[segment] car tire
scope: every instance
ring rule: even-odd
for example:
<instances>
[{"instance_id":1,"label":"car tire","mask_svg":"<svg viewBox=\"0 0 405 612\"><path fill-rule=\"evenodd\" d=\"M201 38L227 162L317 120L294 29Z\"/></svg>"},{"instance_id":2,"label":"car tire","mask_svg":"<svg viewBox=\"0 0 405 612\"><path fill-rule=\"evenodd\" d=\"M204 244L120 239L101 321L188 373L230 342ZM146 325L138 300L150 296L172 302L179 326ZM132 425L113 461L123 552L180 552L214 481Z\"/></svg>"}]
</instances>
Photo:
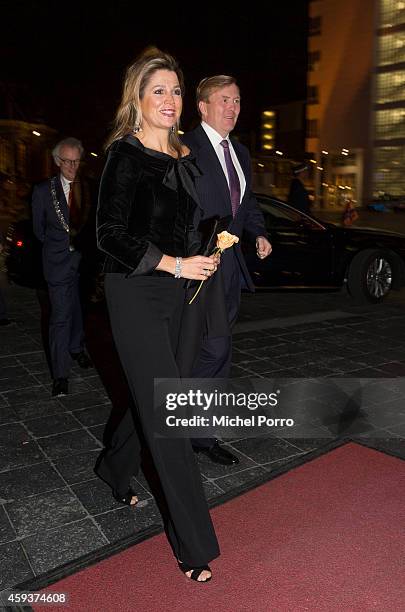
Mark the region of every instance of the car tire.
<instances>
[{"instance_id":1,"label":"car tire","mask_svg":"<svg viewBox=\"0 0 405 612\"><path fill-rule=\"evenodd\" d=\"M347 278L347 287L350 294L358 303L379 303L387 296L393 287L397 267L394 256L388 251L381 249L367 249L357 254L353 259L350 265Z\"/></svg>"}]
</instances>

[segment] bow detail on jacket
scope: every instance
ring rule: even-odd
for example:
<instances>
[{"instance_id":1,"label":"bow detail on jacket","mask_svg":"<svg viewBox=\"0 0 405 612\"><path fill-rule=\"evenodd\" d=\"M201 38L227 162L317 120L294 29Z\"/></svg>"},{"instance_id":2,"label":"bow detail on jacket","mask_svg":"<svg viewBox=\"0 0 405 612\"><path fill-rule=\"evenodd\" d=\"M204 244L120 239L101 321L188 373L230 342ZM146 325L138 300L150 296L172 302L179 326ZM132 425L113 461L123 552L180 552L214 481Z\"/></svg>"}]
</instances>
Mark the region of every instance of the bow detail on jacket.
<instances>
[{"instance_id":1,"label":"bow detail on jacket","mask_svg":"<svg viewBox=\"0 0 405 612\"><path fill-rule=\"evenodd\" d=\"M194 180L203 174L190 156L185 156L179 159L174 159L168 163L165 175L162 182L167 187L175 191L178 187L179 180L185 190L201 209L201 207L195 186Z\"/></svg>"}]
</instances>

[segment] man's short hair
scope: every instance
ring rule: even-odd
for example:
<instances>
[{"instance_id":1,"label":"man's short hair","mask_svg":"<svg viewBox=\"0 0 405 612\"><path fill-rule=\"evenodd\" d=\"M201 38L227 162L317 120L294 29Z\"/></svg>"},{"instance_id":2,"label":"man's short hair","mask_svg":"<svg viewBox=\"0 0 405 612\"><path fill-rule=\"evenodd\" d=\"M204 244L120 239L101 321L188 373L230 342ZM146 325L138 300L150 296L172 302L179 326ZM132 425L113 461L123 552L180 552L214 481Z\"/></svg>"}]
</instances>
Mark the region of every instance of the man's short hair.
<instances>
[{"instance_id":1,"label":"man's short hair","mask_svg":"<svg viewBox=\"0 0 405 612\"><path fill-rule=\"evenodd\" d=\"M235 78L231 76L225 75L215 75L217 76L207 77L201 80L197 87L196 94L196 98L197 108L200 115L199 102L201 101L208 102L210 96L213 92L226 86L234 84L238 86Z\"/></svg>"},{"instance_id":2,"label":"man's short hair","mask_svg":"<svg viewBox=\"0 0 405 612\"><path fill-rule=\"evenodd\" d=\"M64 146L68 146L72 148L79 148L80 158L82 158L84 151L81 141L73 137L68 137L58 142L52 151L52 155L55 162L56 163L59 157L60 149Z\"/></svg>"}]
</instances>

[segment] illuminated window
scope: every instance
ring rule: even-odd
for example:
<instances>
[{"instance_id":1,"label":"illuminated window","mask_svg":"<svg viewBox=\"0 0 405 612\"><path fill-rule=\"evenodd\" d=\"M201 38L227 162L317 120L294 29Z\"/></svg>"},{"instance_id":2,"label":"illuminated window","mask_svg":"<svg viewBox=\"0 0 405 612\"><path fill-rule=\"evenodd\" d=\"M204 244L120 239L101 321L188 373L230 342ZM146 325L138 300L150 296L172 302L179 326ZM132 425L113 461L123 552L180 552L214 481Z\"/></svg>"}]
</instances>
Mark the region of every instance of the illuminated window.
<instances>
[{"instance_id":1,"label":"illuminated window","mask_svg":"<svg viewBox=\"0 0 405 612\"><path fill-rule=\"evenodd\" d=\"M405 100L405 71L396 71L392 72L377 74L377 82L376 103L380 104Z\"/></svg>"},{"instance_id":2,"label":"illuminated window","mask_svg":"<svg viewBox=\"0 0 405 612\"><path fill-rule=\"evenodd\" d=\"M405 174L403 170L405 166L405 146L388 146L384 147L376 147L374 150L374 157L375 155L373 190L375 192L383 192L395 195L405 195Z\"/></svg>"},{"instance_id":3,"label":"illuminated window","mask_svg":"<svg viewBox=\"0 0 405 612\"><path fill-rule=\"evenodd\" d=\"M405 138L405 109L392 109L388 110L380 110L375 112L375 138L379 140L384 139Z\"/></svg>"},{"instance_id":4,"label":"illuminated window","mask_svg":"<svg viewBox=\"0 0 405 612\"><path fill-rule=\"evenodd\" d=\"M405 23L405 0L380 0L380 25L383 27L400 25Z\"/></svg>"},{"instance_id":5,"label":"illuminated window","mask_svg":"<svg viewBox=\"0 0 405 612\"><path fill-rule=\"evenodd\" d=\"M317 50L308 53L308 71L315 71L319 69L319 65L321 56L321 51Z\"/></svg>"},{"instance_id":6,"label":"illuminated window","mask_svg":"<svg viewBox=\"0 0 405 612\"><path fill-rule=\"evenodd\" d=\"M378 40L378 65L381 66L396 63L405 62L405 31L400 31L392 34L380 36Z\"/></svg>"}]
</instances>

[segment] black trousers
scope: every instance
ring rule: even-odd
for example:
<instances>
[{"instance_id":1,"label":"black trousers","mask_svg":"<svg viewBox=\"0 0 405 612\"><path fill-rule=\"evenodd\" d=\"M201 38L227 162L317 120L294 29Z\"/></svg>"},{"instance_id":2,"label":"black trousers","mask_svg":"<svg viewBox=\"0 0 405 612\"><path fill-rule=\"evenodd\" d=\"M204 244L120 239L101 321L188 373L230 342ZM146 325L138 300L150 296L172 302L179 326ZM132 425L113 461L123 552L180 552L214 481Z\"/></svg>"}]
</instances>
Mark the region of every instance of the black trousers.
<instances>
[{"instance_id":1,"label":"black trousers","mask_svg":"<svg viewBox=\"0 0 405 612\"><path fill-rule=\"evenodd\" d=\"M51 312L49 330L49 344L53 378L68 378L72 362L70 353L78 353L82 351L84 346L84 336L82 312L79 291L78 255L75 251L72 255L72 266L68 273L63 275L63 281L48 280L48 292L51 305Z\"/></svg>"},{"instance_id":2,"label":"black trousers","mask_svg":"<svg viewBox=\"0 0 405 612\"><path fill-rule=\"evenodd\" d=\"M197 378L214 378L229 379L232 355L232 336L228 333L226 336L206 337L204 338L198 358L194 365L192 372L192 377ZM236 257L229 253L230 257L225 261L224 259L221 265L226 264L226 269L222 279L224 279L225 298L229 328L231 331L237 320L239 311L241 296L241 290L240 269ZM215 442L215 438L209 437L203 438L193 438L191 441L193 446L199 448L211 448Z\"/></svg>"},{"instance_id":3,"label":"black trousers","mask_svg":"<svg viewBox=\"0 0 405 612\"><path fill-rule=\"evenodd\" d=\"M180 334L183 308L185 300L184 281L168 277L142 276L127 278L122 274L108 273L105 278L105 290L114 339L136 407L137 414L159 478L168 511L167 534L175 556L182 561L194 566L203 565L219 555L219 549L204 493L201 477L189 438L164 438L155 436L153 398L154 378L179 378L179 370L175 358ZM124 494L128 489L130 477L138 472L140 465L140 442L127 414L118 427L112 438L111 446L104 451L96 467L96 471L112 488Z\"/></svg>"}]
</instances>

